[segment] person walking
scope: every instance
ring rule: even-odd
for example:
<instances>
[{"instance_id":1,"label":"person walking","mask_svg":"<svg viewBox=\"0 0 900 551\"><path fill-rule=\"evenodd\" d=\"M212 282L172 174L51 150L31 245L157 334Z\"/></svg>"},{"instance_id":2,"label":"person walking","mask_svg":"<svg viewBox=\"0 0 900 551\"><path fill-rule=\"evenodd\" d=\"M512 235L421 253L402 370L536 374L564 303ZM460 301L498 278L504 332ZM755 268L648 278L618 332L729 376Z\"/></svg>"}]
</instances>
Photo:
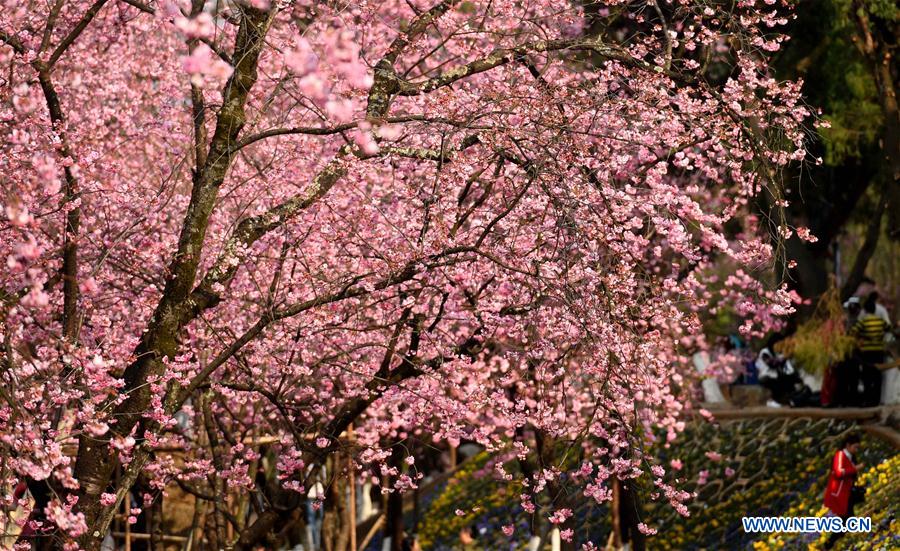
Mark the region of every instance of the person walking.
<instances>
[{"instance_id":1,"label":"person walking","mask_svg":"<svg viewBox=\"0 0 900 551\"><path fill-rule=\"evenodd\" d=\"M872 291L865 301L861 315L852 328L850 334L857 339L861 368L861 378L863 386L862 406L875 406L880 402L882 377L878 365L884 362L886 349L885 344L886 336L890 331L890 325L880 316L876 312L878 294Z\"/></svg>"},{"instance_id":2,"label":"person walking","mask_svg":"<svg viewBox=\"0 0 900 551\"><path fill-rule=\"evenodd\" d=\"M853 490L859 467L858 455L861 443L859 435L850 432L843 440L841 448L833 456L831 469L824 496L824 505L830 509L831 513L844 520L852 516L856 498ZM825 549L830 549L842 534L841 532L832 532L826 543Z\"/></svg>"}]
</instances>

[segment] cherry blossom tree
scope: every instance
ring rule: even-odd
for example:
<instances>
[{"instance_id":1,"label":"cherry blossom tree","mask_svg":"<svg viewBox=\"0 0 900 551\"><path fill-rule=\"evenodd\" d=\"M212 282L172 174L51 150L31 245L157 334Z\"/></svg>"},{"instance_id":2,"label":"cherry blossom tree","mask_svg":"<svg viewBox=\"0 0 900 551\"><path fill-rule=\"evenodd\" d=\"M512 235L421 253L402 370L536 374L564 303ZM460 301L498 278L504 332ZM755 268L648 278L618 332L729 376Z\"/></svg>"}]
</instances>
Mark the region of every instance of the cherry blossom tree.
<instances>
[{"instance_id":1,"label":"cherry blossom tree","mask_svg":"<svg viewBox=\"0 0 900 551\"><path fill-rule=\"evenodd\" d=\"M550 2L422 0L377 2L80 0L0 1L0 6L0 161L4 218L0 225L2 350L0 354L0 482L7 488L24 481L42 496L32 526L70 548L98 549L117 508L137 483L147 508L173 483L215 505L218 519L235 527L235 538L216 545L248 548L264 540L305 497L319 465L337 474L351 455L358 469L389 480L386 493L415 488L416 457L402 450L411 438L439 446L470 440L524 467L513 474L498 463L498 476L524 482L523 504L552 524L564 525L570 515L543 497L558 492L570 449L581 459L576 478L584 495L609 501L613 479L633 479L652 467L656 495L681 509L688 493L662 483L662 466L641 452L648 438L675 438L690 408L689 352L705 346L701 321L711 311L729 309L742 319L745 334L760 335L791 309L791 295L763 277L774 258L766 225L791 233L778 217L777 171L805 156L802 124L809 114L799 101L797 84L777 82L767 72L767 59L783 40L776 30L788 18L774 0ZM239 518L218 506L226 492L245 500ZM754 199L762 192L775 197L773 210L759 213ZM726 278L710 276L713 264L730 270ZM337 517L334 492L324 502ZM163 451L178 448L181 462Z\"/></svg>"}]
</instances>

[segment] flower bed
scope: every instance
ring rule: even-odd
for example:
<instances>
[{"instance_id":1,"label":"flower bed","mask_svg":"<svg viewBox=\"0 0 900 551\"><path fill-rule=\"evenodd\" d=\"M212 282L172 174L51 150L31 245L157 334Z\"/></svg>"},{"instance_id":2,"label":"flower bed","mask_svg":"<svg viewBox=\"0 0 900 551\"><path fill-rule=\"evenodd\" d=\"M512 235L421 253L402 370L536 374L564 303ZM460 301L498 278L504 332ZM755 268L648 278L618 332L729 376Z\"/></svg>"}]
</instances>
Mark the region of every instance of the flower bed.
<instances>
[{"instance_id":1,"label":"flower bed","mask_svg":"<svg viewBox=\"0 0 900 551\"><path fill-rule=\"evenodd\" d=\"M502 531L502 526L507 525L517 517L521 517L522 509L519 503L517 486L510 487L495 480L490 471L491 459L488 454L483 453L466 462L447 482L442 492L431 500L420 525L419 540L423 549L446 549L454 544L459 533L465 527L474 527L475 531L482 533L482 540L489 549L509 548L509 541ZM526 523L519 531L523 533L528 530Z\"/></svg>"},{"instance_id":2,"label":"flower bed","mask_svg":"<svg viewBox=\"0 0 900 551\"><path fill-rule=\"evenodd\" d=\"M663 549L695 549L708 548L737 549L749 547L756 537L743 531L741 516L782 516L799 500L805 499L811 503L821 504L831 459L841 437L852 426L845 422L825 419L814 421L806 419L776 419L767 421L747 420L724 424L718 428L712 425L696 425L688 429L672 452L680 455L685 466L681 475L688 482L685 487L698 493L698 497L689 505L690 517L681 517L663 506L650 504L646 507L649 518L659 518L660 535L653 540L653 547ZM891 455L892 451L880 441L869 439L861 452L862 460L869 465L878 463ZM717 461L706 455L711 450L722 456Z\"/></svg>"},{"instance_id":3,"label":"flower bed","mask_svg":"<svg viewBox=\"0 0 900 551\"><path fill-rule=\"evenodd\" d=\"M654 454L664 460L667 481L679 480L679 486L698 494L689 505L690 517L680 516L666 503L644 501L644 518L660 532L647 543L650 549L805 549L809 542L800 537L773 536L760 539L757 535L743 533L742 516L807 516L823 513L821 503L831 458L843 434L853 427L848 422L826 419L737 420L717 425L701 422L688 427L682 436L668 446L657 444ZM521 549L527 544L529 516L519 506L518 491L494 480L487 454L474 458L452 478L426 509L418 530L423 549L446 549L454 544L462 527L470 526L482 534L480 539L487 549ZM857 514L872 516L874 533L868 536L847 536L840 541L837 549L886 549L899 543L887 541L891 533L900 533L897 519L893 518L900 500L900 458L884 442L867 437L860 455L864 464L872 466L862 477L870 496ZM575 542L604 543L611 527L608 507L581 496L574 505ZM514 526L513 536L505 536L502 527Z\"/></svg>"},{"instance_id":4,"label":"flower bed","mask_svg":"<svg viewBox=\"0 0 900 551\"><path fill-rule=\"evenodd\" d=\"M900 507L900 455L895 455L865 470L857 482L866 487L866 500L853 512L857 516L870 517L872 521L872 532L864 534L848 534L838 539L832 549L839 550L843 549L863 551L896 549L900 548L900 521L895 517ZM773 534L753 543L753 549L757 551L770 551L788 549L823 549L827 536L788 534ZM786 512L785 516L824 516L828 510L821 504L825 483L824 479L819 481Z\"/></svg>"}]
</instances>

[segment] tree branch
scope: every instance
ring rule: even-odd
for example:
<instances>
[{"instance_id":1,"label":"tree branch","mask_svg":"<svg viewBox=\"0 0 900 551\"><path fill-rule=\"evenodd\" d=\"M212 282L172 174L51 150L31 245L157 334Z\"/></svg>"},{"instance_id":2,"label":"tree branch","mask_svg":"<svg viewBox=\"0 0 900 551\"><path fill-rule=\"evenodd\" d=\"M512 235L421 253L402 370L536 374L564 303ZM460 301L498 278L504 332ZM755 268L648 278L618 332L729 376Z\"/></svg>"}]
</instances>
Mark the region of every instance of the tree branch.
<instances>
[{"instance_id":1,"label":"tree branch","mask_svg":"<svg viewBox=\"0 0 900 551\"><path fill-rule=\"evenodd\" d=\"M577 38L533 41L516 47L496 49L485 57L448 70L438 76L416 82L404 82L400 84L399 96L414 96L424 94L449 85L472 75L482 73L517 60L528 54L568 50L593 51L607 58L622 61L634 66L640 66L644 68L651 68L650 64L645 64L622 51L603 44L596 40Z\"/></svg>"},{"instance_id":2,"label":"tree branch","mask_svg":"<svg viewBox=\"0 0 900 551\"><path fill-rule=\"evenodd\" d=\"M210 375L238 352L242 348L265 330L271 323L296 316L313 308L350 298L355 298L369 294L374 290L381 290L410 280L426 266L420 261L410 261L400 270L377 282L368 288L358 284L365 276L354 277L338 291L301 302L271 313L261 318L227 348L221 352L201 370L179 396L170 395L167 405L167 411L176 412L192 393L203 384ZM443 256L457 252L454 248L431 256L431 261L436 261Z\"/></svg>"},{"instance_id":3,"label":"tree branch","mask_svg":"<svg viewBox=\"0 0 900 551\"><path fill-rule=\"evenodd\" d=\"M21 55L25 54L27 50L20 40L15 36L4 31L0 30L0 40L10 45L17 54Z\"/></svg>"},{"instance_id":4,"label":"tree branch","mask_svg":"<svg viewBox=\"0 0 900 551\"><path fill-rule=\"evenodd\" d=\"M371 118L383 118L387 113L394 94L401 90L401 85L394 66L400 55L404 52L408 45L418 39L425 31L427 27L443 15L460 0L443 0L428 10L417 15L410 23L406 32L398 36L389 47L384 57L375 65L374 80L369 92L367 104L367 116Z\"/></svg>"},{"instance_id":5,"label":"tree branch","mask_svg":"<svg viewBox=\"0 0 900 551\"><path fill-rule=\"evenodd\" d=\"M138 9L146 13L151 14L155 14L155 9L137 0L119 0Z\"/></svg>"},{"instance_id":6,"label":"tree branch","mask_svg":"<svg viewBox=\"0 0 900 551\"><path fill-rule=\"evenodd\" d=\"M60 43L55 49L46 63L48 69L52 68L58 60L85 29L108 0L96 0L85 13L72 30Z\"/></svg>"},{"instance_id":7,"label":"tree branch","mask_svg":"<svg viewBox=\"0 0 900 551\"><path fill-rule=\"evenodd\" d=\"M286 127L269 129L247 136L239 141L233 148L233 153L256 142L272 137L288 135L309 135L320 136L337 134L358 127L360 120L329 127ZM434 117L418 114L409 114L383 118L380 122L389 124L411 122L421 122L447 125L460 128L471 128L470 121L461 121L439 117Z\"/></svg>"},{"instance_id":8,"label":"tree branch","mask_svg":"<svg viewBox=\"0 0 900 551\"><path fill-rule=\"evenodd\" d=\"M225 243L221 253L198 285L179 309L177 315L178 323L182 325L195 318L202 311L218 304L221 296L215 291L216 285L224 285L234 277L245 251L264 235L285 223L316 202L330 190L346 173L346 169L340 159L335 159L319 172L308 187L298 194L262 214L242 220Z\"/></svg>"},{"instance_id":9,"label":"tree branch","mask_svg":"<svg viewBox=\"0 0 900 551\"><path fill-rule=\"evenodd\" d=\"M80 224L80 206L75 206L66 212L63 240L63 263L62 267L63 289L63 333L65 338L71 342L77 341L78 325L77 307L78 299L78 254L77 241ZM65 129L65 121L58 95L53 84L48 70L40 70L38 77L48 108L51 120L56 129L61 141L60 155L69 158L75 158L70 149ZM64 166L63 206L67 205L76 201L79 197L79 189L78 182L70 166Z\"/></svg>"},{"instance_id":10,"label":"tree branch","mask_svg":"<svg viewBox=\"0 0 900 551\"><path fill-rule=\"evenodd\" d=\"M888 191L884 190L877 205L876 210L869 222L864 241L858 252L853 265L844 284L841 289L841 300L844 301L851 297L863 280L869 262L876 250L881 231L882 219L888 203Z\"/></svg>"},{"instance_id":11,"label":"tree branch","mask_svg":"<svg viewBox=\"0 0 900 551\"><path fill-rule=\"evenodd\" d=\"M81 546L96 549L112 518L112 508L100 505L99 495L106 490L116 464L115 454L109 454L109 439L129 433L142 418L151 398L148 379L164 372L166 367L162 359L178 353L177 337L183 326L175 314L190 294L194 284L209 220L221 185L233 159L231 149L245 122L244 108L257 77L257 65L266 34L277 10L262 11L244 5L241 9L241 24L235 40L235 69L223 92L223 104L217 115L216 127L211 142L207 159L193 185L190 202L184 218L176 252L169 268L169 274L163 294L135 352L136 360L127 367L124 374L125 385L121 392L127 397L112 411L118 422L100 443L91 438L80 438L74 474L81 484L77 509L85 515L88 531L80 540ZM128 470L139 467L147 459L136 455ZM134 481L127 475L119 488L119 492Z\"/></svg>"}]
</instances>

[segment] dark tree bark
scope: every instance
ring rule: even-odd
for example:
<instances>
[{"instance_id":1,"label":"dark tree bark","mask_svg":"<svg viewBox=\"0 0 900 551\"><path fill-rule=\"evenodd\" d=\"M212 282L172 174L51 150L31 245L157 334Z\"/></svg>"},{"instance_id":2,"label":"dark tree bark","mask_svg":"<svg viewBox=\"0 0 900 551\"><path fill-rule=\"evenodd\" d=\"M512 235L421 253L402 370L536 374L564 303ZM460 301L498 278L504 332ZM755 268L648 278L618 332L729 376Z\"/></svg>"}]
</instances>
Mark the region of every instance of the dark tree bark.
<instances>
[{"instance_id":1,"label":"dark tree bark","mask_svg":"<svg viewBox=\"0 0 900 551\"><path fill-rule=\"evenodd\" d=\"M348 509L346 501L345 491L347 487L345 478L340 467L342 454L333 454L327 462L327 469L332 475L332 479L326 491L322 529L322 545L325 551L347 551L349 543Z\"/></svg>"},{"instance_id":2,"label":"dark tree bark","mask_svg":"<svg viewBox=\"0 0 900 551\"><path fill-rule=\"evenodd\" d=\"M851 13L855 16L858 34L853 40L867 62L879 93L879 99L883 116L883 124L881 149L882 173L885 180L886 200L890 206L888 234L894 239L900 238L900 114L895 83L897 72L896 51L900 37L900 27L894 22L871 18L864 2L854 0Z\"/></svg>"},{"instance_id":3,"label":"dark tree bark","mask_svg":"<svg viewBox=\"0 0 900 551\"><path fill-rule=\"evenodd\" d=\"M206 163L197 169L200 175L195 181L175 255L169 269L170 276L160 301L136 351L137 360L126 368L124 375L126 400L116 407L114 414L118 421L106 438L99 442L92 438L80 438L74 473L80 484L78 508L84 515L89 531L78 541L85 550L98 550L112 518L112 507L101 506L99 498L109 484L116 462L116 455L108 443L115 436L126 436L139 423L151 400L149 377L161 375L166 368L162 358L174 356L178 350L177 337L189 319L185 315L185 304L194 286L209 219L221 186L233 158L232 148L245 122L244 108L257 76L257 62L270 24L276 10L266 11L256 10L245 6L235 42L234 57L236 61L233 74L226 85ZM130 466L131 475L122 479L128 485L133 484L139 470L147 460L147 452L138 446Z\"/></svg>"},{"instance_id":4,"label":"dark tree bark","mask_svg":"<svg viewBox=\"0 0 900 551\"><path fill-rule=\"evenodd\" d=\"M863 280L868 263L874 254L878 243L881 232L882 221L887 205L887 192L884 192L868 225L864 241L857 254L854 264L849 273L841 289L841 301L845 300L852 296Z\"/></svg>"},{"instance_id":5,"label":"dark tree bark","mask_svg":"<svg viewBox=\"0 0 900 551\"><path fill-rule=\"evenodd\" d=\"M613 482L613 498L611 506L613 517L613 544L616 549L630 543L632 551L644 551L646 547L646 537L637 529L640 521L640 502L633 481L622 481L616 478Z\"/></svg>"},{"instance_id":6,"label":"dark tree bark","mask_svg":"<svg viewBox=\"0 0 900 551\"><path fill-rule=\"evenodd\" d=\"M834 246L863 197L870 188L876 173L871 167L848 164L836 167L816 167L804 174L803 181L787 190L791 204L787 213L790 222L798 226L807 225L818 240L813 243L802 241L795 236L783 242L775 227L770 228L774 247L783 246L784 257L779 259L778 267L782 269L780 275L801 297L813 300L810 305L799 305L797 317L801 320L813 312L818 298L829 288L831 273L830 266L834 259ZM771 199L759 198L760 203L759 210L767 217L770 212ZM792 259L798 264L793 268L788 268L786 263ZM801 175L786 176L784 181L788 182Z\"/></svg>"},{"instance_id":7,"label":"dark tree bark","mask_svg":"<svg viewBox=\"0 0 900 551\"><path fill-rule=\"evenodd\" d=\"M387 495L385 514L384 538L390 538L390 546L389 551L401 551L401 547L404 533L403 514L403 497L399 492L393 491ZM398 446L394 446L389 462L390 466L402 471L403 464L402 447ZM388 488L393 482L393 476L388 479Z\"/></svg>"}]
</instances>

